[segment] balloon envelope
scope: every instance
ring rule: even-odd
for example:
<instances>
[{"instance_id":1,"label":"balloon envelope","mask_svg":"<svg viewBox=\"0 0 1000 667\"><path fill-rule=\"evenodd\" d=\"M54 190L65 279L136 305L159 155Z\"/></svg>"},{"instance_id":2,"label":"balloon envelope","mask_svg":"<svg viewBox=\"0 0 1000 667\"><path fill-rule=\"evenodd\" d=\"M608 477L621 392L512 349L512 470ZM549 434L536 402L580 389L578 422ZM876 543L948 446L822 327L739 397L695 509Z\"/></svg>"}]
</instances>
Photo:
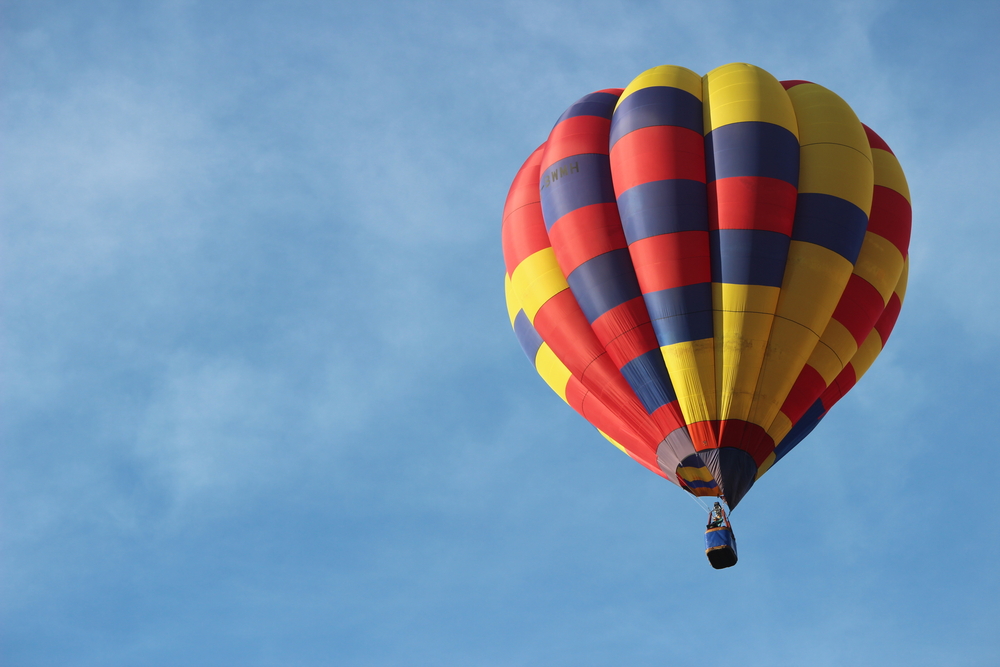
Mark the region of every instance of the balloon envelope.
<instances>
[{"instance_id":1,"label":"balloon envelope","mask_svg":"<svg viewBox=\"0 0 1000 667\"><path fill-rule=\"evenodd\" d=\"M758 478L805 437L872 364L893 329L905 292L910 224L909 193L901 167L889 147L835 93L808 81L779 81L760 68L736 62L701 76L681 67L661 66L644 72L624 88L589 93L569 107L515 176L504 208L502 232L508 311L516 336L543 380L603 435L636 461L695 495L722 496L734 508Z\"/></svg>"}]
</instances>

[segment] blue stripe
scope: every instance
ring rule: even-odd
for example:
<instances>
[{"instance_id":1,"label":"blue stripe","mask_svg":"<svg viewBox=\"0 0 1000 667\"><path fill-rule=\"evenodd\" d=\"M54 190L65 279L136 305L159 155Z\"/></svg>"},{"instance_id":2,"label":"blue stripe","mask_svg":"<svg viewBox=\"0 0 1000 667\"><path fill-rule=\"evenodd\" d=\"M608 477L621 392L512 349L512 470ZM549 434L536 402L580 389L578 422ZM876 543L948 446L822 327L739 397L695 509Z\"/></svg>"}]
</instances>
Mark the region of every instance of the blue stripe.
<instances>
[{"instance_id":1,"label":"blue stripe","mask_svg":"<svg viewBox=\"0 0 1000 667\"><path fill-rule=\"evenodd\" d=\"M712 489L717 487L716 481L707 482L696 480L690 481L692 480L683 480L685 485L691 488L703 488Z\"/></svg>"},{"instance_id":2,"label":"blue stripe","mask_svg":"<svg viewBox=\"0 0 1000 667\"><path fill-rule=\"evenodd\" d=\"M774 453L776 462L786 455L787 453L809 435L822 419L824 415L824 407L821 399L818 399L806 412L792 428L779 444L775 448Z\"/></svg>"},{"instance_id":3,"label":"blue stripe","mask_svg":"<svg viewBox=\"0 0 1000 667\"><path fill-rule=\"evenodd\" d=\"M816 193L798 193L792 239L813 243L836 252L854 264L860 252L866 233L869 217L853 203L832 195Z\"/></svg>"},{"instance_id":4,"label":"blue stripe","mask_svg":"<svg viewBox=\"0 0 1000 667\"><path fill-rule=\"evenodd\" d=\"M788 236L781 233L763 230L724 229L710 231L710 243L712 254L712 282L746 285L753 285L781 287L790 240Z\"/></svg>"},{"instance_id":5,"label":"blue stripe","mask_svg":"<svg viewBox=\"0 0 1000 667\"><path fill-rule=\"evenodd\" d=\"M640 290L627 247L604 253L588 260L571 272L567 279L573 294L588 320L591 323L611 309L631 299L641 296Z\"/></svg>"},{"instance_id":6,"label":"blue stripe","mask_svg":"<svg viewBox=\"0 0 1000 667\"><path fill-rule=\"evenodd\" d=\"M638 129L655 126L671 126L687 128L701 134L703 133L703 117L702 102L689 92L674 87L654 86L638 90L626 97L614 112L611 126L610 143L612 147L623 135Z\"/></svg>"},{"instance_id":7,"label":"blue stripe","mask_svg":"<svg viewBox=\"0 0 1000 667\"><path fill-rule=\"evenodd\" d=\"M564 215L584 206L602 203L615 203L615 198L609 156L597 154L582 154L565 158L554 163L546 170L540 174L540 191L543 214L547 231Z\"/></svg>"},{"instance_id":8,"label":"blue stripe","mask_svg":"<svg viewBox=\"0 0 1000 667\"><path fill-rule=\"evenodd\" d=\"M799 166L799 144L794 134L781 126L764 122L750 121L727 124L715 129L706 136L706 165L708 182L725 178L741 176L765 177L783 180L797 187Z\"/></svg>"},{"instance_id":9,"label":"blue stripe","mask_svg":"<svg viewBox=\"0 0 1000 667\"><path fill-rule=\"evenodd\" d=\"M655 410L676 400L676 396L659 349L655 349L637 357L623 366L621 372L646 409L651 415Z\"/></svg>"},{"instance_id":10,"label":"blue stripe","mask_svg":"<svg viewBox=\"0 0 1000 667\"><path fill-rule=\"evenodd\" d=\"M604 93L596 92L584 96L571 105L559 118L556 125L569 118L579 116L594 116L611 119L619 96L611 93Z\"/></svg>"},{"instance_id":11,"label":"blue stripe","mask_svg":"<svg viewBox=\"0 0 1000 667\"><path fill-rule=\"evenodd\" d=\"M644 294L644 298L658 342L661 346L712 338L714 333L711 283L699 283Z\"/></svg>"},{"instance_id":12,"label":"blue stripe","mask_svg":"<svg viewBox=\"0 0 1000 667\"><path fill-rule=\"evenodd\" d=\"M542 344L543 340L531 323L523 310L520 310L515 318L514 325L514 332L523 350L530 360L534 364L538 350Z\"/></svg>"},{"instance_id":13,"label":"blue stripe","mask_svg":"<svg viewBox=\"0 0 1000 667\"><path fill-rule=\"evenodd\" d=\"M705 184L697 181L682 179L669 179L648 182L628 189L618 198L618 206L626 239L629 244L641 239L662 234L683 231L708 231L707 189Z\"/></svg>"}]
</instances>

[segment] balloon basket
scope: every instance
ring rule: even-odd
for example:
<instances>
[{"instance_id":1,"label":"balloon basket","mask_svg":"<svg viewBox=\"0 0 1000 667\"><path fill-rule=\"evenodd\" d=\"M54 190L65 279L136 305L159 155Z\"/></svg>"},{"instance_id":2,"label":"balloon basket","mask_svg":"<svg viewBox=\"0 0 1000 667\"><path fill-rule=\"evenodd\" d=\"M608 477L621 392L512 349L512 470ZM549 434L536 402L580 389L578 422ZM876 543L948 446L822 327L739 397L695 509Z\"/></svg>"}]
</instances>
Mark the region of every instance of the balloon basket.
<instances>
[{"instance_id":1,"label":"balloon basket","mask_svg":"<svg viewBox=\"0 0 1000 667\"><path fill-rule=\"evenodd\" d=\"M706 542L706 554L712 567L716 569L722 569L730 567L737 563L736 540L731 528L725 527L711 528L706 530L705 538Z\"/></svg>"}]
</instances>

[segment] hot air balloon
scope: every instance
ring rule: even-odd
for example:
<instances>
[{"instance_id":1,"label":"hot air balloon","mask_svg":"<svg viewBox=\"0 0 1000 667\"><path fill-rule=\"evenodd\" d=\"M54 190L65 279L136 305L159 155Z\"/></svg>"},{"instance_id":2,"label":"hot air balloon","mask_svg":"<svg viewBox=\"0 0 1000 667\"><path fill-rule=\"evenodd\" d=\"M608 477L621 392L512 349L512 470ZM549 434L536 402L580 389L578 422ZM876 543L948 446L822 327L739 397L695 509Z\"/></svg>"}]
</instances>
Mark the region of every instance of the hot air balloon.
<instances>
[{"instance_id":1,"label":"hot air balloon","mask_svg":"<svg viewBox=\"0 0 1000 667\"><path fill-rule=\"evenodd\" d=\"M808 81L780 81L759 67L735 62L701 76L683 67L663 66L644 71L623 89L603 89L576 100L558 119L545 142L528 157L514 178L503 210L502 239L508 312L517 340L545 382L607 439L634 460L695 496L719 497L731 511L765 472L799 443L869 368L891 333L905 294L911 215L907 182L892 150L837 94ZM728 518L706 534L706 551L715 568L735 564L735 541Z\"/></svg>"}]
</instances>

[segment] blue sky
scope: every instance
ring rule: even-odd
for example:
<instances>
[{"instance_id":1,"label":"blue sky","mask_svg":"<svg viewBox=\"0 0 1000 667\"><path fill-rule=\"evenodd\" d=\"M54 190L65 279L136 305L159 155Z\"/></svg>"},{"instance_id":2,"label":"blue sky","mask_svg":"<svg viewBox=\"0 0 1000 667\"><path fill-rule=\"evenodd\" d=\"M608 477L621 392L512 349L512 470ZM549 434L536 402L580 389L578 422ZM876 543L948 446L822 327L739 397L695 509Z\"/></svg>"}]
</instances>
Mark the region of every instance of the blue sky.
<instances>
[{"instance_id":1,"label":"blue sky","mask_svg":"<svg viewBox=\"0 0 1000 667\"><path fill-rule=\"evenodd\" d=\"M5 665L662 665L666 664L983 666L1000 664L998 521L991 509L998 457L995 397L1000 389L1000 291L996 282L1000 77L1000 5L984 2L499 2L480 5L453 2L8 2L0 10L0 401L0 658ZM689 497L617 452L536 377L510 330L503 299L500 215L510 179L567 105L592 90L623 86L647 67L676 63L702 73L733 60L757 64L782 79L808 79L836 91L893 147L907 174L915 205L910 284L898 328L874 367L807 440L757 484L733 516L742 558L736 568L714 572L702 552L703 511Z\"/></svg>"}]
</instances>

